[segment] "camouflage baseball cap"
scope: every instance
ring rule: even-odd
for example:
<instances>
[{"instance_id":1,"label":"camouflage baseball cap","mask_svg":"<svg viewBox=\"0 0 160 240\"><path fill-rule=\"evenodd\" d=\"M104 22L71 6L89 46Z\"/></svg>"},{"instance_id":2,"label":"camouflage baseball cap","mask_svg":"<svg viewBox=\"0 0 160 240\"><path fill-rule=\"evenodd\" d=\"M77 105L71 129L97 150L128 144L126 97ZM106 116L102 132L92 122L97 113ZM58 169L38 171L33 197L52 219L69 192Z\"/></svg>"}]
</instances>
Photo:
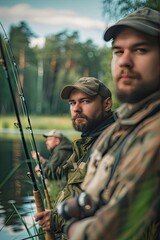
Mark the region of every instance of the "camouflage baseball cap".
<instances>
[{"instance_id":1,"label":"camouflage baseball cap","mask_svg":"<svg viewBox=\"0 0 160 240\"><path fill-rule=\"evenodd\" d=\"M153 36L157 36L160 35L160 12L157 11L146 7L146 8L139 10L131 14L120 20L114 25L110 27L107 29L106 30L104 34L104 39L105 41L109 41L110 39L114 39L123 27L126 26L131 27L135 29L143 32Z\"/></svg>"},{"instance_id":2,"label":"camouflage baseball cap","mask_svg":"<svg viewBox=\"0 0 160 240\"><path fill-rule=\"evenodd\" d=\"M63 136L61 132L58 130L54 129L50 131L44 134L43 133L43 137L47 138L48 137L53 137L62 138Z\"/></svg>"},{"instance_id":3,"label":"camouflage baseball cap","mask_svg":"<svg viewBox=\"0 0 160 240\"><path fill-rule=\"evenodd\" d=\"M61 98L64 99L69 99L71 92L75 89L77 89L85 93L90 96L94 96L99 95L105 98L110 97L111 97L111 93L109 89L99 80L93 77L81 77L76 83L72 85L67 85L62 89L61 94Z\"/></svg>"}]
</instances>

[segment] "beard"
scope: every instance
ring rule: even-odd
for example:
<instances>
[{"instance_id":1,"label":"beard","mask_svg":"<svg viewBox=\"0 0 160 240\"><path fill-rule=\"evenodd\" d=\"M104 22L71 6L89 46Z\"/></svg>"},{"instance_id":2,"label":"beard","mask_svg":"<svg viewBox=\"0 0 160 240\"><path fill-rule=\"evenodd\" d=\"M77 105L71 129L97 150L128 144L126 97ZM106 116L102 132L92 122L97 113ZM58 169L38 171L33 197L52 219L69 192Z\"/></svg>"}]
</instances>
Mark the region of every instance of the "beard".
<instances>
[{"instance_id":1,"label":"beard","mask_svg":"<svg viewBox=\"0 0 160 240\"><path fill-rule=\"evenodd\" d=\"M83 132L81 133L90 132L93 130L103 121L105 117L105 113L101 113L98 117L91 119L90 120L87 116L79 114L78 115L77 117L80 117L85 119L86 120L85 123L80 123L82 122L77 123L75 122L76 118L74 119L72 119L72 124L75 130L78 131Z\"/></svg>"},{"instance_id":2,"label":"beard","mask_svg":"<svg viewBox=\"0 0 160 240\"><path fill-rule=\"evenodd\" d=\"M121 69L121 71L114 75L115 68L112 69L112 72L115 83L115 93L118 100L122 103L126 103L133 104L137 103L141 101L150 95L159 90L160 90L160 77L159 72L155 72L155 76L154 74L150 76L150 75L148 76L152 77L152 80L138 72L125 67L126 68ZM125 82L121 82L121 77L124 75L129 76L129 80Z\"/></svg>"},{"instance_id":3,"label":"beard","mask_svg":"<svg viewBox=\"0 0 160 240\"><path fill-rule=\"evenodd\" d=\"M118 100L122 103L127 103L134 104L139 102L160 89L160 88L158 85L156 88L151 86L152 85L143 85L145 86L139 85L138 87L129 92L127 92L123 90L119 89L116 87L115 93L117 97Z\"/></svg>"}]
</instances>

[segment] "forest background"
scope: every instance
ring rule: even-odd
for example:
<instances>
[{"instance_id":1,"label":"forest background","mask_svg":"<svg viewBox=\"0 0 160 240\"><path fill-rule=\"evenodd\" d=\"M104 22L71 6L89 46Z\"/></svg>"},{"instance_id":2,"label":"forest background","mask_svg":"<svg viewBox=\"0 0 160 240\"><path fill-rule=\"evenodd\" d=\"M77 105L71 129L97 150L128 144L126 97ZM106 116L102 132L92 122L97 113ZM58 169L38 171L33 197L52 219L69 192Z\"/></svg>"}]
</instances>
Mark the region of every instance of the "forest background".
<instances>
[{"instance_id":1,"label":"forest background","mask_svg":"<svg viewBox=\"0 0 160 240\"><path fill-rule=\"evenodd\" d=\"M8 38L13 51L14 58L19 70L19 78L24 91L24 95L26 100L29 112L31 115L46 116L56 116L69 115L69 110L68 103L60 99L60 92L64 85L73 83L83 76L92 76L97 78L104 82L109 87L113 94L113 109L117 108L119 104L114 94L114 88L111 73L110 64L112 55L110 46L100 47L95 44L93 40L89 39L85 42L80 42L79 32L77 31L69 32L66 30L60 32L46 37L44 46L41 48L37 46L33 47L30 46L31 37L35 36L34 34L25 21L21 21L16 27L11 25ZM155 0L139 1L126 1L114 0L111 7L110 0L103 0L103 14L109 17L113 16L118 18L123 16L129 12L141 7L148 6L160 11L160 1ZM0 93L0 112L1 116L14 114L13 104L3 68L3 61L0 61L0 80L1 84ZM114 9L114 5L120 6ZM16 91L16 85L15 88L15 95Z\"/></svg>"}]
</instances>

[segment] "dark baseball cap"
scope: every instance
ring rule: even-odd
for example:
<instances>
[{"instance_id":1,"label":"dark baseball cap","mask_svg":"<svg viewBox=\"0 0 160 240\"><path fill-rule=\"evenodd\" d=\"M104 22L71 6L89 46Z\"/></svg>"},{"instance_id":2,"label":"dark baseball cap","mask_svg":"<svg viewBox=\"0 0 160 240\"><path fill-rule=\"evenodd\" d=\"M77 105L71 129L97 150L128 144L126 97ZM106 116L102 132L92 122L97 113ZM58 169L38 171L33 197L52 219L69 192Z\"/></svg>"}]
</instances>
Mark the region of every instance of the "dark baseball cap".
<instances>
[{"instance_id":1,"label":"dark baseball cap","mask_svg":"<svg viewBox=\"0 0 160 240\"><path fill-rule=\"evenodd\" d=\"M99 95L105 98L110 97L111 97L111 93L109 89L99 80L93 77L82 77L76 82L72 85L67 85L62 89L61 94L61 98L64 99L69 99L71 92L75 89L79 90L85 93L90 96L94 96Z\"/></svg>"},{"instance_id":2,"label":"dark baseball cap","mask_svg":"<svg viewBox=\"0 0 160 240\"><path fill-rule=\"evenodd\" d=\"M124 18L120 20L114 25L106 29L105 33L104 34L104 40L107 41L114 39L124 26L129 27L131 27L135 29L150 35L155 36L155 37L160 35L160 12L157 11L147 7L136 11L135 12L130 14Z\"/></svg>"}]
</instances>

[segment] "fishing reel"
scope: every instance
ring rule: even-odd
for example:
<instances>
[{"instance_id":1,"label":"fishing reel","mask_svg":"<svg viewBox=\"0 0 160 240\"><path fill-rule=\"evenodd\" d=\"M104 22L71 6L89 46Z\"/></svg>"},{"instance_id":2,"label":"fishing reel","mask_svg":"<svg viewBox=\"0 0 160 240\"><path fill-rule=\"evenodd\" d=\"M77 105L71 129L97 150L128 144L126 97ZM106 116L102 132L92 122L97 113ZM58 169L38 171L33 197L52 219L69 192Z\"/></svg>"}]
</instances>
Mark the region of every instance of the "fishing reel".
<instances>
[{"instance_id":1,"label":"fishing reel","mask_svg":"<svg viewBox=\"0 0 160 240\"><path fill-rule=\"evenodd\" d=\"M98 206L93 200L90 195L89 196L86 192L82 192L79 196L74 198L67 201L62 202L58 207L57 210L59 215L60 215L66 220L68 220L72 218L80 219L85 218L91 216L93 216Z\"/></svg>"}]
</instances>

